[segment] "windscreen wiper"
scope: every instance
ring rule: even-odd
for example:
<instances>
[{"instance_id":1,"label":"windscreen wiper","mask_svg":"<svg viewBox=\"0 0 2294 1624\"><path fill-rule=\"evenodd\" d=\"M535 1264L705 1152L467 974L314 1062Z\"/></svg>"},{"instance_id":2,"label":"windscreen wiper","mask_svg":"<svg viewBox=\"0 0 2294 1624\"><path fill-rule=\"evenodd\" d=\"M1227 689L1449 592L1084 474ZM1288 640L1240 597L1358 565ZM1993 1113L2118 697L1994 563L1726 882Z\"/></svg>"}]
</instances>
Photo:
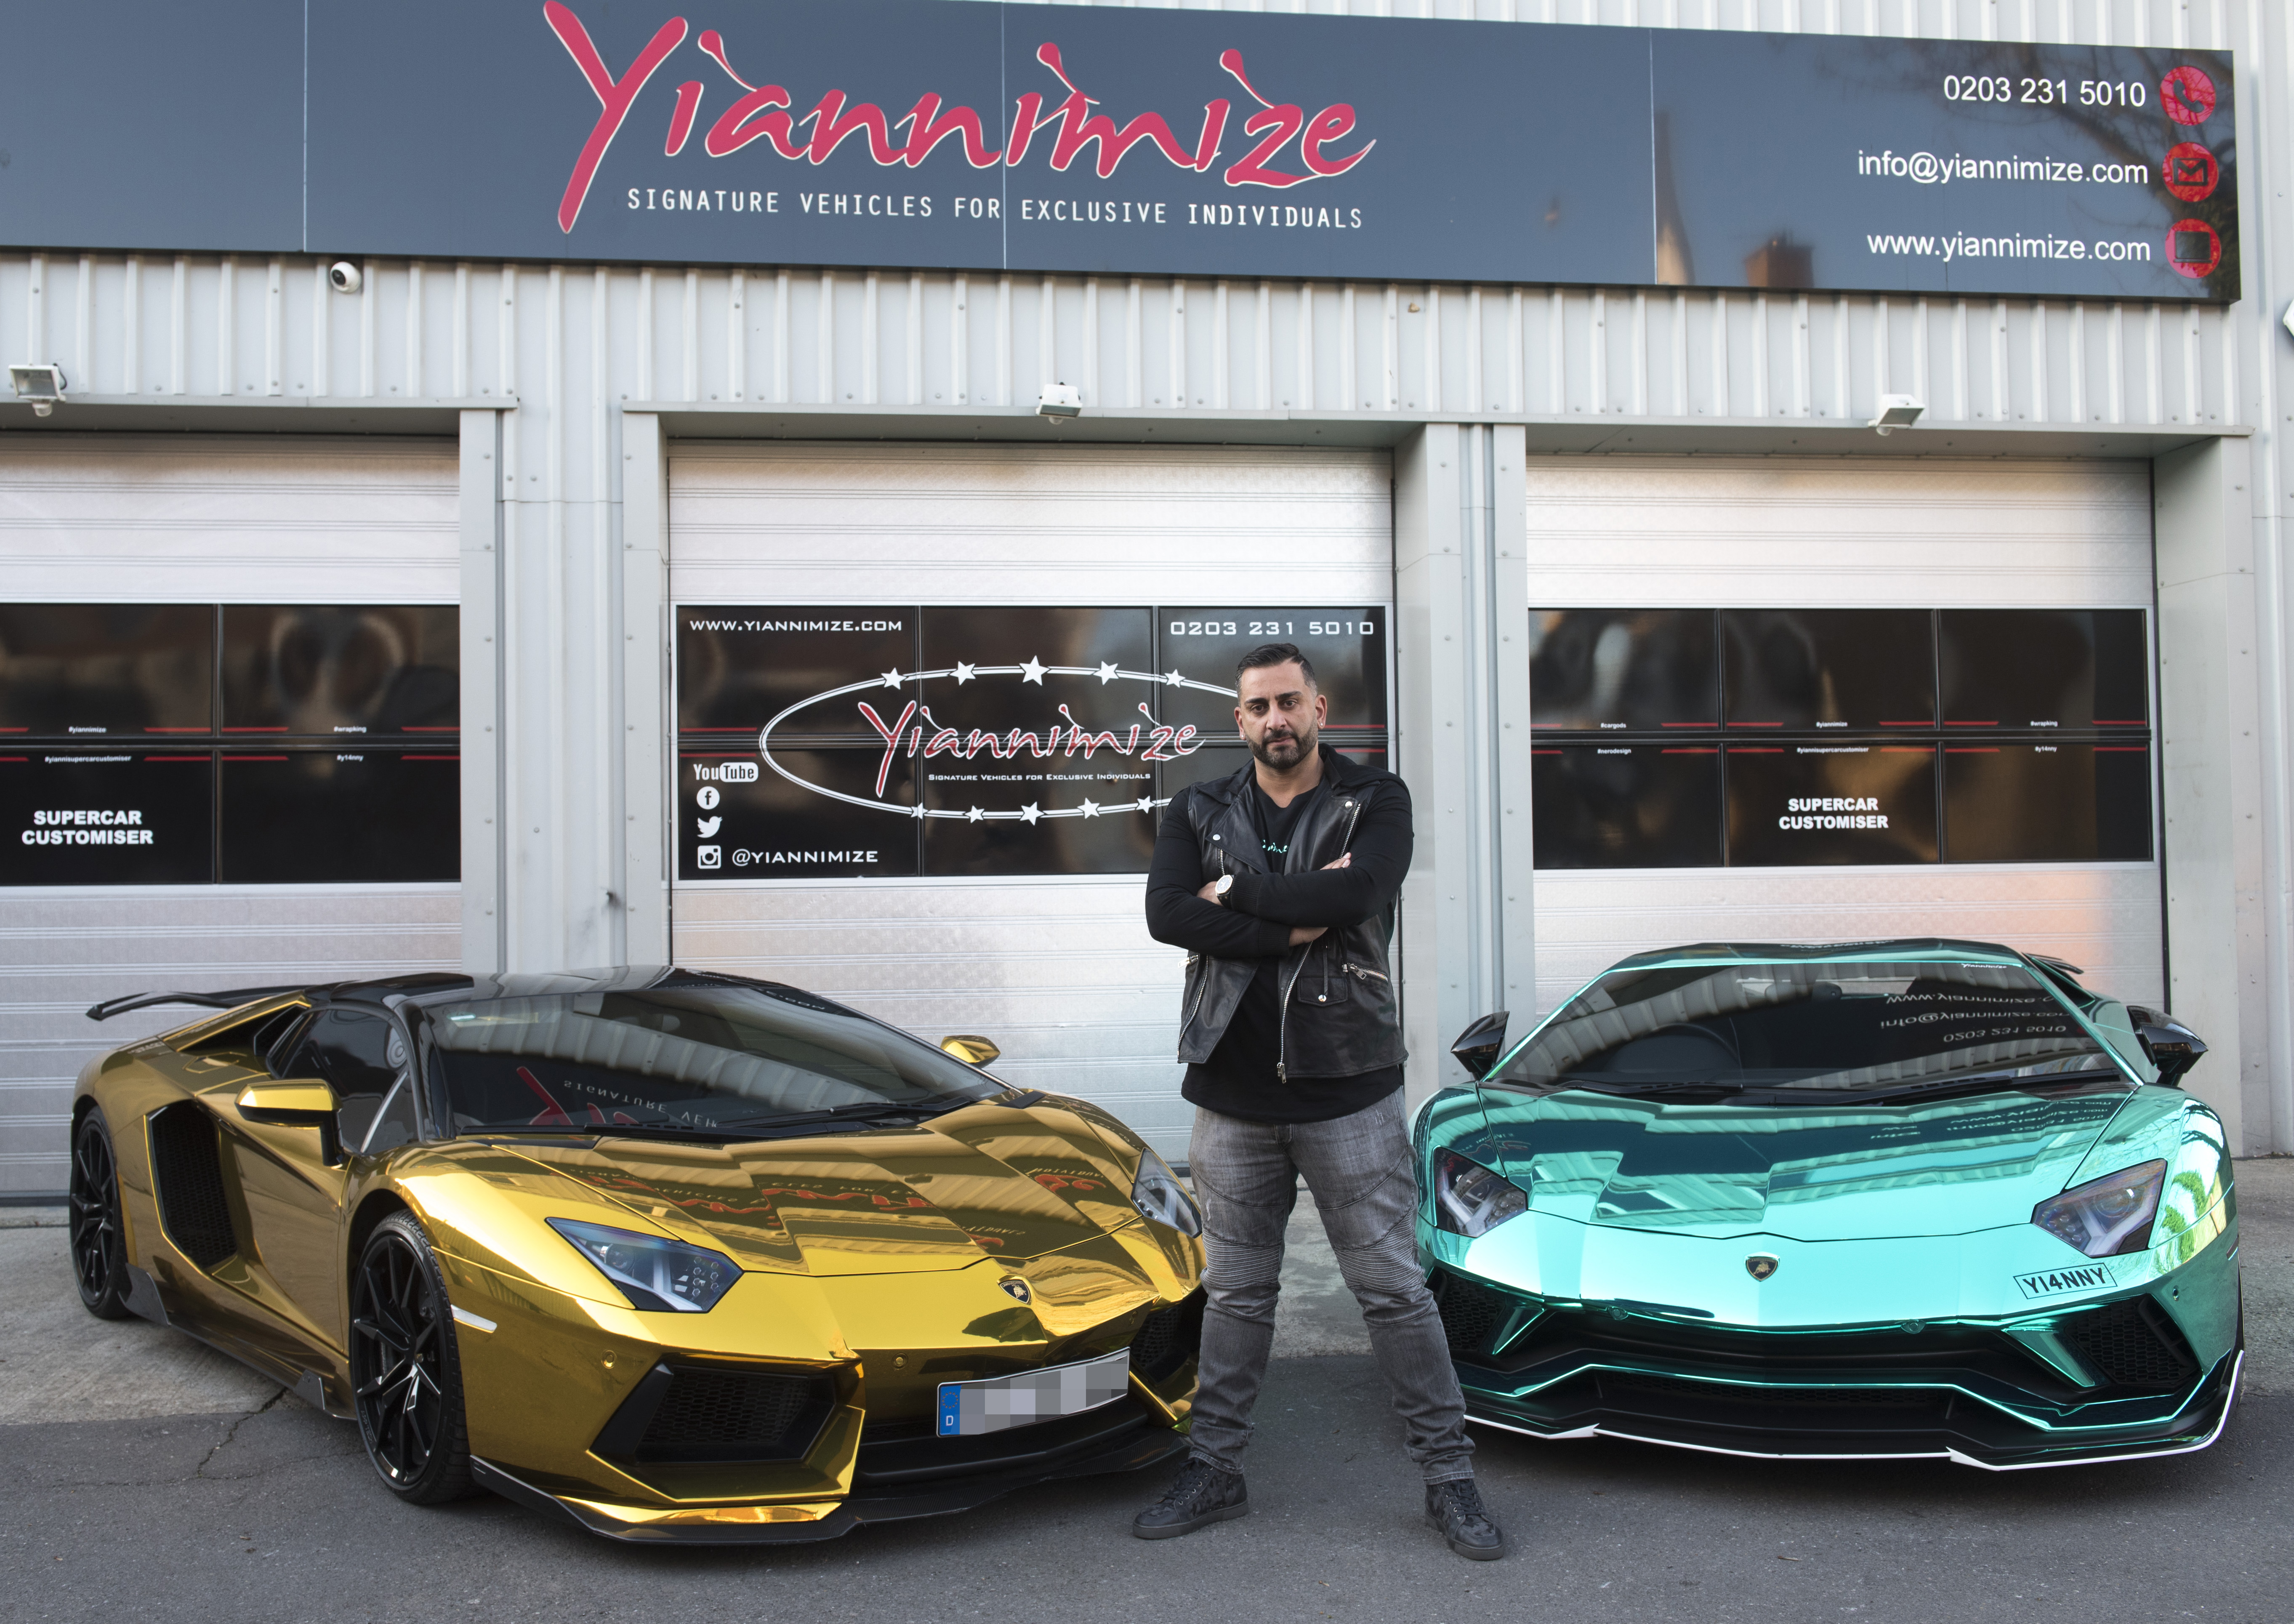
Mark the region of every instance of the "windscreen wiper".
<instances>
[{"instance_id":1,"label":"windscreen wiper","mask_svg":"<svg viewBox=\"0 0 2294 1624\"><path fill-rule=\"evenodd\" d=\"M1741 1092L1748 1086L1745 1083L1715 1079L1612 1083L1579 1077L1563 1077L1549 1085L1557 1092L1572 1089L1631 1098L1729 1097Z\"/></svg>"},{"instance_id":2,"label":"windscreen wiper","mask_svg":"<svg viewBox=\"0 0 2294 1624\"><path fill-rule=\"evenodd\" d=\"M1784 1087L1760 1091L1763 1102L1816 1102L1843 1105L1885 1104L1916 1099L1924 1100L2005 1092L2025 1092L2070 1086L2084 1087L2104 1082L2129 1088L2134 1085L2114 1070L2099 1068L2078 1071L2040 1074L1985 1073L1881 1088L1797 1089Z\"/></svg>"}]
</instances>

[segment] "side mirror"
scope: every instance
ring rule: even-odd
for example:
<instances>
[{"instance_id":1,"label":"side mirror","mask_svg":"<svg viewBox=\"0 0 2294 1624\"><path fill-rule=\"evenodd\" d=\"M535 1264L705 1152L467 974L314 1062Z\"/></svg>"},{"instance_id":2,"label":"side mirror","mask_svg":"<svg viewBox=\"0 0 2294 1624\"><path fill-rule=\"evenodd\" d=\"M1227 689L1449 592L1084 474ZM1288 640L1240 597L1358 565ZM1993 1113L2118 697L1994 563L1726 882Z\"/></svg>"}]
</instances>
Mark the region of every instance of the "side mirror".
<instances>
[{"instance_id":1,"label":"side mirror","mask_svg":"<svg viewBox=\"0 0 2294 1624\"><path fill-rule=\"evenodd\" d=\"M954 1035L944 1037L940 1043L941 1050L974 1067L985 1067L1000 1057L1000 1047L988 1037L973 1035Z\"/></svg>"},{"instance_id":2,"label":"side mirror","mask_svg":"<svg viewBox=\"0 0 2294 1624\"><path fill-rule=\"evenodd\" d=\"M2182 1078L2209 1050L2196 1034L2166 1012L2129 1004L2128 1012L2140 1043L2159 1071L2161 1085L2180 1088Z\"/></svg>"},{"instance_id":3,"label":"side mirror","mask_svg":"<svg viewBox=\"0 0 2294 1624\"><path fill-rule=\"evenodd\" d=\"M338 1125L338 1101L329 1084L313 1078L249 1084L235 1100L241 1118L262 1125L317 1128L320 1135L321 1159L328 1167L340 1165L344 1159Z\"/></svg>"},{"instance_id":4,"label":"side mirror","mask_svg":"<svg viewBox=\"0 0 2294 1624\"><path fill-rule=\"evenodd\" d=\"M322 1081L306 1079L252 1084L242 1091L236 1102L241 1116L253 1122L287 1125L318 1125L334 1121L339 1105L330 1086Z\"/></svg>"},{"instance_id":5,"label":"side mirror","mask_svg":"<svg viewBox=\"0 0 2294 1624\"><path fill-rule=\"evenodd\" d=\"M1477 1081L1491 1068L1504 1048L1509 1015L1501 1011L1482 1016L1469 1025L1452 1043L1451 1052Z\"/></svg>"}]
</instances>

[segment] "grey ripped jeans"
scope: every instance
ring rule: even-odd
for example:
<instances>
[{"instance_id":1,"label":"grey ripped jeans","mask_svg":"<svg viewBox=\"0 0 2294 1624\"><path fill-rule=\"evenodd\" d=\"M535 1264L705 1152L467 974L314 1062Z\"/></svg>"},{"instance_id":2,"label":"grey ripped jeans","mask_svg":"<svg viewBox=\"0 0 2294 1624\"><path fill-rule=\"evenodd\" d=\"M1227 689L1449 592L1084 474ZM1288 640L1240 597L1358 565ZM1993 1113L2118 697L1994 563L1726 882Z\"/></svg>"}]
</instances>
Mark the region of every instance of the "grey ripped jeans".
<instances>
[{"instance_id":1,"label":"grey ripped jeans","mask_svg":"<svg viewBox=\"0 0 2294 1624\"><path fill-rule=\"evenodd\" d=\"M1191 1176L1206 1223L1206 1306L1191 1454L1227 1470L1238 1472L1272 1345L1285 1231L1303 1173L1347 1283L1361 1307L1373 1349L1406 1430L1406 1449L1428 1483L1471 1478L1472 1441L1465 1433L1462 1399L1436 1310L1415 1253L1413 1221L1417 1197L1400 1091L1353 1115L1318 1123L1257 1123L1198 1108L1190 1149Z\"/></svg>"}]
</instances>

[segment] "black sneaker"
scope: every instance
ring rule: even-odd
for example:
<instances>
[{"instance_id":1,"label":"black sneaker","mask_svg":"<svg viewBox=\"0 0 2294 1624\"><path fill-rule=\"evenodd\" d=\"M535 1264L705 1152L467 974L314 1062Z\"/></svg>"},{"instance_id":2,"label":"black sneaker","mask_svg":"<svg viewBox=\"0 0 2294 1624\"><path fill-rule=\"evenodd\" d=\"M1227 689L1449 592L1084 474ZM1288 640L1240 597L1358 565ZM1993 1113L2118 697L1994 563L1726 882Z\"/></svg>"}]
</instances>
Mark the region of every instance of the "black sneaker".
<instances>
[{"instance_id":1,"label":"black sneaker","mask_svg":"<svg viewBox=\"0 0 2294 1624\"><path fill-rule=\"evenodd\" d=\"M1453 1552L1470 1560L1487 1561L1501 1559L1507 1550L1504 1537L1488 1515L1473 1479L1462 1479L1426 1485L1426 1520L1442 1534Z\"/></svg>"},{"instance_id":2,"label":"black sneaker","mask_svg":"<svg viewBox=\"0 0 2294 1624\"><path fill-rule=\"evenodd\" d=\"M1190 1458L1160 1500L1136 1515L1132 1530L1136 1537L1153 1540L1181 1536L1216 1522L1241 1517L1249 1512L1244 1476L1217 1467L1206 1461Z\"/></svg>"}]
</instances>

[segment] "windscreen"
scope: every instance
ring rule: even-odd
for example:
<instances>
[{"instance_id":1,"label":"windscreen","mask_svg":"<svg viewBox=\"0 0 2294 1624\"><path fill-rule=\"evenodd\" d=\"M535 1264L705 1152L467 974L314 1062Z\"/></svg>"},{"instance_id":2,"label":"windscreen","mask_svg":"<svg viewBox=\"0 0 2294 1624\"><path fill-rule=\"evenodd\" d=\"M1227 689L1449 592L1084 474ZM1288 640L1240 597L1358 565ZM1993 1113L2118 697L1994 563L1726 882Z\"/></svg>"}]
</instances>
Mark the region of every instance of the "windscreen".
<instances>
[{"instance_id":1,"label":"windscreen","mask_svg":"<svg viewBox=\"0 0 2294 1624\"><path fill-rule=\"evenodd\" d=\"M457 1132L516 1128L607 1132L768 1130L774 1122L833 1110L856 1116L903 1106L931 1112L997 1094L998 1087L966 1065L874 1021L802 993L727 985L688 985L639 990L513 997L450 1005L429 1011L450 1111Z\"/></svg>"},{"instance_id":2,"label":"windscreen","mask_svg":"<svg viewBox=\"0 0 2294 1624\"><path fill-rule=\"evenodd\" d=\"M2086 1072L2118 1075L2110 1056L2030 972L2019 967L1978 964L1813 961L1675 967L1610 972L1581 993L1504 1064L1494 1081L1533 1086L1574 1085L1616 1090L1718 1084L1761 1089L1879 1091L1977 1078L2040 1078Z\"/></svg>"}]
</instances>

